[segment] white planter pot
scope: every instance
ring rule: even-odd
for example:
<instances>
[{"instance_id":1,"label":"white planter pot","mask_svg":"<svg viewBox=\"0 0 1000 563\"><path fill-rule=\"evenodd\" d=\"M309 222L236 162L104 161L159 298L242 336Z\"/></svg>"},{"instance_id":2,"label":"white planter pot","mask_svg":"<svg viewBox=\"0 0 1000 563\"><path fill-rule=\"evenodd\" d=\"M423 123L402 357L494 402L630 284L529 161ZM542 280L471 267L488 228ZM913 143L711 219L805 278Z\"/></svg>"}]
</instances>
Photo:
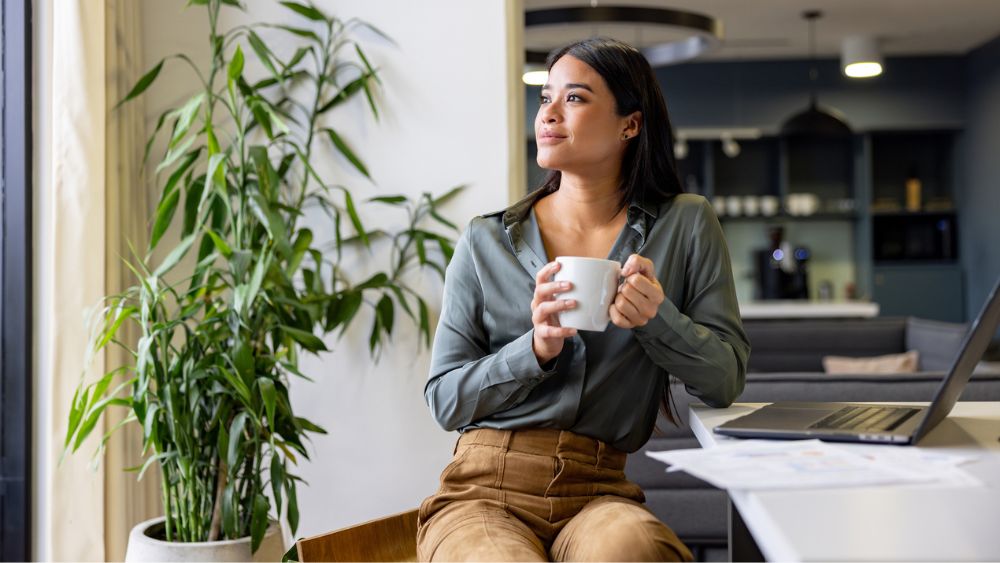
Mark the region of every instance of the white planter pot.
<instances>
[{"instance_id":1,"label":"white planter pot","mask_svg":"<svg viewBox=\"0 0 1000 563\"><path fill-rule=\"evenodd\" d=\"M161 516L135 525L130 534L125 559L129 563L160 561L172 562L219 561L246 561L279 562L284 552L282 536L278 522L272 521L257 552L251 555L250 538L205 542L168 542L151 537L148 532L161 526L166 518Z\"/></svg>"}]
</instances>

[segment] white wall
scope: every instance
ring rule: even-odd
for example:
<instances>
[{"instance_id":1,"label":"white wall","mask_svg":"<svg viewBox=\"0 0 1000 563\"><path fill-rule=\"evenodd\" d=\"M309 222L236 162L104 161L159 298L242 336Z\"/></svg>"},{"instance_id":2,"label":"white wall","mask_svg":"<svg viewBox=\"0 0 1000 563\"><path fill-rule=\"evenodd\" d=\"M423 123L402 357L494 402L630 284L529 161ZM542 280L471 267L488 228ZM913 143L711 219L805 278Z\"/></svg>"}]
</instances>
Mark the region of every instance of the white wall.
<instances>
[{"instance_id":1,"label":"white wall","mask_svg":"<svg viewBox=\"0 0 1000 563\"><path fill-rule=\"evenodd\" d=\"M381 122L375 123L362 97L332 112L331 124L348 140L371 170L375 187L326 149L315 163L326 176L350 187L358 199L383 194L441 193L458 183L471 186L446 209L445 215L463 227L472 216L507 206L510 193L523 193L523 88L519 82L521 0L445 0L411 1L329 0L317 4L341 18L357 17L378 27L397 42L396 48L365 32L358 35L373 65L382 69ZM421 394L429 366L428 351L418 353L416 331L399 310L393 347L376 366L368 357L367 339L371 324L370 310L364 310L343 340L325 339L334 353L304 359L300 368L316 382L293 381L292 400L297 415L309 418L330 431L312 442L312 462L305 462L297 472L310 483L299 488L300 538L411 508L436 490L438 475L450 457L456 436L442 431L431 418ZM183 51L195 55L195 61L206 61L207 24L202 9L181 9L183 3L146 0L143 6L143 46L147 69L168 53ZM164 108L175 106L192 93L191 73L176 63L165 70L145 101L149 128ZM248 16L224 9L222 29L253 20L304 26L306 22L270 0L248 0ZM361 209L370 226L399 227L404 216L373 206ZM416 279L436 318L442 286L434 274ZM358 282L380 261L356 256L349 270ZM293 52L295 40L276 32L263 34L285 53ZM309 216L313 231L330 233L331 226L323 215ZM385 256L385 248L378 248L375 256Z\"/></svg>"}]
</instances>

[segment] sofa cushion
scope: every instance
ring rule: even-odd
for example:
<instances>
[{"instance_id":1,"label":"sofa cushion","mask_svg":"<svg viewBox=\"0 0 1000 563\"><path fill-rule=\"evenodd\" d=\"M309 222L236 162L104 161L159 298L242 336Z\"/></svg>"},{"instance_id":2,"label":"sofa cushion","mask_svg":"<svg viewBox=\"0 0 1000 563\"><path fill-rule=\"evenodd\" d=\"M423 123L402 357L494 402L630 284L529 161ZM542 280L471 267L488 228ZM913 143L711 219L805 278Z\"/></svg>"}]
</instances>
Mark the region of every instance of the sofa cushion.
<instances>
[{"instance_id":1,"label":"sofa cushion","mask_svg":"<svg viewBox=\"0 0 1000 563\"><path fill-rule=\"evenodd\" d=\"M917 371L920 359L918 350L910 350L905 353L868 357L823 356L823 366L826 374L851 374L862 373L879 374L912 373Z\"/></svg>"},{"instance_id":2,"label":"sofa cushion","mask_svg":"<svg viewBox=\"0 0 1000 563\"><path fill-rule=\"evenodd\" d=\"M930 320L911 317L906 320L906 331L905 344L907 349L917 349L921 352L920 371L945 371L949 370L958 352L968 330L968 325L961 323L954 323Z\"/></svg>"},{"instance_id":3,"label":"sofa cushion","mask_svg":"<svg viewBox=\"0 0 1000 563\"><path fill-rule=\"evenodd\" d=\"M743 324L751 344L748 372L823 372L822 357L828 355L851 356L874 356L904 352L906 320L902 318L889 317L876 319L748 321Z\"/></svg>"}]
</instances>

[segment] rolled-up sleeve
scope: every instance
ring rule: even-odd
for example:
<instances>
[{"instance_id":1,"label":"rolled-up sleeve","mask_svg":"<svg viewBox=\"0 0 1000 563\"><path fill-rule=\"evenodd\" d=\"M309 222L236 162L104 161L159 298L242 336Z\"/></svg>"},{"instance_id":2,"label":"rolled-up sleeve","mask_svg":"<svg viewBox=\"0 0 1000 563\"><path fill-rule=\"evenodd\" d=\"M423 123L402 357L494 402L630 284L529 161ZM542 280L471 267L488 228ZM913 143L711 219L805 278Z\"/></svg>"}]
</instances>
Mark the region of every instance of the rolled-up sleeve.
<instances>
[{"instance_id":1,"label":"rolled-up sleeve","mask_svg":"<svg viewBox=\"0 0 1000 563\"><path fill-rule=\"evenodd\" d=\"M660 305L657 315L644 326L634 329L636 337L646 352L656 364L684 383L688 392L714 407L728 407L743 391L750 345L742 326L735 290L730 258L721 225L708 203L702 200L701 208L694 220L687 258L683 311L668 298Z\"/></svg>"},{"instance_id":2,"label":"rolled-up sleeve","mask_svg":"<svg viewBox=\"0 0 1000 563\"><path fill-rule=\"evenodd\" d=\"M540 367L532 348L533 329L492 353L483 320L484 296L477 269L479 260L475 252L477 219L474 219L460 238L446 272L440 322L435 334L429 378L424 391L425 399L435 419L446 430L459 429L487 416L513 407L521 403L538 384L556 372L555 368L547 371Z\"/></svg>"}]
</instances>

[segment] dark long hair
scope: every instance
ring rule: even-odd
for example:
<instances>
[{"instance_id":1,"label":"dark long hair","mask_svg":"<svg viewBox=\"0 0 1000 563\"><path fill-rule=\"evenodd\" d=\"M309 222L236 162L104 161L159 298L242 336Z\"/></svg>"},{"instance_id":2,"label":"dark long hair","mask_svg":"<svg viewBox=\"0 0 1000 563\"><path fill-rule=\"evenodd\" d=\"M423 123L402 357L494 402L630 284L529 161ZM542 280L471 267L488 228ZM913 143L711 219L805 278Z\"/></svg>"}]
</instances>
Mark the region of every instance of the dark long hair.
<instances>
[{"instance_id":1,"label":"dark long hair","mask_svg":"<svg viewBox=\"0 0 1000 563\"><path fill-rule=\"evenodd\" d=\"M546 64L549 71L562 56L569 55L587 64L602 76L616 100L616 113L623 118L637 111L641 112L641 126L638 136L628 142L623 158L618 211L635 202L658 205L683 191L679 177L673 150L674 136L665 101L654 72L645 57L635 48L623 42L609 38L597 37L573 43L550 53ZM542 187L550 191L558 189L561 179L561 172L553 169L547 175Z\"/></svg>"},{"instance_id":2,"label":"dark long hair","mask_svg":"<svg viewBox=\"0 0 1000 563\"><path fill-rule=\"evenodd\" d=\"M569 55L587 64L602 76L616 100L616 113L623 118L637 111L641 112L641 126L638 136L628 142L623 158L618 212L633 202L658 206L683 191L679 178L673 149L674 135L664 98L654 73L647 59L635 48L618 40L598 37L576 42L551 53L547 61L548 71L562 56ZM661 398L661 412L672 424L678 425L672 406L669 376ZM541 187L548 191L558 190L561 180L561 171L551 170Z\"/></svg>"}]
</instances>

